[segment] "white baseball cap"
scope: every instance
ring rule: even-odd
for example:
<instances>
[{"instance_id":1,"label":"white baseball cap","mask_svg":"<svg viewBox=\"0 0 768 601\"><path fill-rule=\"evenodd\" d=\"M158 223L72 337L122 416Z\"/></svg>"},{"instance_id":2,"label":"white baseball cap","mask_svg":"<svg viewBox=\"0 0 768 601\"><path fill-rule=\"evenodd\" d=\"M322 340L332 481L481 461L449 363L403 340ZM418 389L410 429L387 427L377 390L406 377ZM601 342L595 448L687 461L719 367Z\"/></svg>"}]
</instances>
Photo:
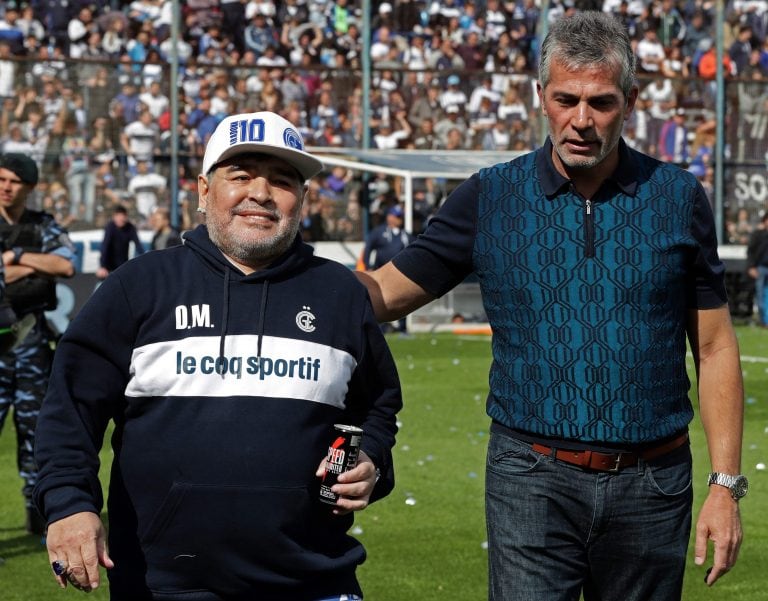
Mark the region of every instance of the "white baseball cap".
<instances>
[{"instance_id":1,"label":"white baseball cap","mask_svg":"<svg viewBox=\"0 0 768 601\"><path fill-rule=\"evenodd\" d=\"M301 135L293 124L279 115L268 111L233 115L225 118L219 123L207 144L203 161L202 171L205 175L217 164L236 155L253 152L278 157L295 167L304 179L309 179L318 174L324 167L321 161L304 151L304 143Z\"/></svg>"}]
</instances>

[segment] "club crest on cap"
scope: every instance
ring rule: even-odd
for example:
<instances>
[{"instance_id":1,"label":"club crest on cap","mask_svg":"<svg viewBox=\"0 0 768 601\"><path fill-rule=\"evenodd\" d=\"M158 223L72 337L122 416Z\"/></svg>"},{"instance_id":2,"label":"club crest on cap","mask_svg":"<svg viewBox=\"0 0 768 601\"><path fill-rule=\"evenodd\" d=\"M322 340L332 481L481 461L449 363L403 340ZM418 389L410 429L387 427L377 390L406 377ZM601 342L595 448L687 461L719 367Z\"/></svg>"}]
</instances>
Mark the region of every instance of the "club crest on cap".
<instances>
[{"instance_id":1,"label":"club crest on cap","mask_svg":"<svg viewBox=\"0 0 768 601\"><path fill-rule=\"evenodd\" d=\"M284 144L288 147L293 148L297 150L303 150L303 142L300 134L293 129L289 128L284 130L283 137Z\"/></svg>"}]
</instances>

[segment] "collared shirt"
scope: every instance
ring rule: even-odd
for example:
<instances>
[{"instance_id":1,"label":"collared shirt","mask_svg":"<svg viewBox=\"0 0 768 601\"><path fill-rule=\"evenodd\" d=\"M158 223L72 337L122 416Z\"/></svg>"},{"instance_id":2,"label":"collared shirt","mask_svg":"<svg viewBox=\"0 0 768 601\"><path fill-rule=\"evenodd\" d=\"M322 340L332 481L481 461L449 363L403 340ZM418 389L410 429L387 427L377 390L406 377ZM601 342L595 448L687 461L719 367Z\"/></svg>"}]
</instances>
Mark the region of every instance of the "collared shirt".
<instances>
[{"instance_id":1,"label":"collared shirt","mask_svg":"<svg viewBox=\"0 0 768 601\"><path fill-rule=\"evenodd\" d=\"M717 254L714 221L706 195L694 175L630 149L621 140L619 166L590 200L582 197L552 163L552 143L517 159L480 171L456 189L422 235L393 260L399 270L434 296L441 296L473 272L479 279L485 308L494 333L488 414L496 421L509 428L537 436L598 443L640 445L660 440L686 428L694 413L687 395L690 386L685 365L687 315L690 310L720 307L727 302L723 280L725 269Z\"/></svg>"}]
</instances>

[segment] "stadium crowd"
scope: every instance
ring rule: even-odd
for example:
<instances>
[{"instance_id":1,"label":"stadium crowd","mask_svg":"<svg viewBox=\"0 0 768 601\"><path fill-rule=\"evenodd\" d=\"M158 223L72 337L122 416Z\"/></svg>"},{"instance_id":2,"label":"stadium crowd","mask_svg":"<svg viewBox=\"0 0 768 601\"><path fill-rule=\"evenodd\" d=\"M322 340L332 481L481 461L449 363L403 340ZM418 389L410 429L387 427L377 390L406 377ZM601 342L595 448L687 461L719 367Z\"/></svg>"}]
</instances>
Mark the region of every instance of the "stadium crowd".
<instances>
[{"instance_id":1,"label":"stadium crowd","mask_svg":"<svg viewBox=\"0 0 768 601\"><path fill-rule=\"evenodd\" d=\"M29 153L38 163L43 175L37 202L71 229L102 227L118 203L127 205L139 226L146 227L153 207L169 205L170 134L169 63L174 50L179 60L179 199L183 229L193 225L196 182L202 148L218 122L228 113L275 110L301 126L307 144L313 148L360 148L363 142L361 56L364 51L361 10L353 0L190 0L182 4L180 40L173 44L171 0L91 2L84 0L10 0L0 5L0 151ZM373 0L369 50L372 64L370 138L372 147L429 150L530 150L541 141L535 81L541 12L536 0ZM715 138L715 1L707 0L551 0L546 17L549 23L574 10L601 10L615 14L628 28L638 56L641 92L637 110L624 130L628 143L648 153L690 168L711 191L713 182L712 155ZM738 128L750 126L749 115L768 115L768 0L728 1L725 66L733 109L734 152L750 155ZM361 239L360 206L365 192L381 213L398 201L397 183L376 178L364 189L345 169L335 169L312 182L303 228L307 239ZM417 192L421 218L426 218L442 197L441 186L427 180Z\"/></svg>"}]
</instances>

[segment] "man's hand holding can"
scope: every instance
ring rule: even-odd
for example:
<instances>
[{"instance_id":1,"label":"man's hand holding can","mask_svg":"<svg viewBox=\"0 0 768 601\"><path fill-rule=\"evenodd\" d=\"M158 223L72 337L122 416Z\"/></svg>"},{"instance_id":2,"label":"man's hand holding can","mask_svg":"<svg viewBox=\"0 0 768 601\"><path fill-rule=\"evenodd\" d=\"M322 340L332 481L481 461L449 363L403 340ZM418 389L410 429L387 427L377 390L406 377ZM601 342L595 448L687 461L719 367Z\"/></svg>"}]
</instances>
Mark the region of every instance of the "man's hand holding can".
<instances>
[{"instance_id":1,"label":"man's hand holding can","mask_svg":"<svg viewBox=\"0 0 768 601\"><path fill-rule=\"evenodd\" d=\"M364 510L367 506L377 480L376 467L364 451L360 451L357 466L350 470L339 474L336 482L331 488L338 497L332 513L339 515L344 515L350 512ZM326 472L326 457L321 462L316 473L317 478L322 478Z\"/></svg>"}]
</instances>

